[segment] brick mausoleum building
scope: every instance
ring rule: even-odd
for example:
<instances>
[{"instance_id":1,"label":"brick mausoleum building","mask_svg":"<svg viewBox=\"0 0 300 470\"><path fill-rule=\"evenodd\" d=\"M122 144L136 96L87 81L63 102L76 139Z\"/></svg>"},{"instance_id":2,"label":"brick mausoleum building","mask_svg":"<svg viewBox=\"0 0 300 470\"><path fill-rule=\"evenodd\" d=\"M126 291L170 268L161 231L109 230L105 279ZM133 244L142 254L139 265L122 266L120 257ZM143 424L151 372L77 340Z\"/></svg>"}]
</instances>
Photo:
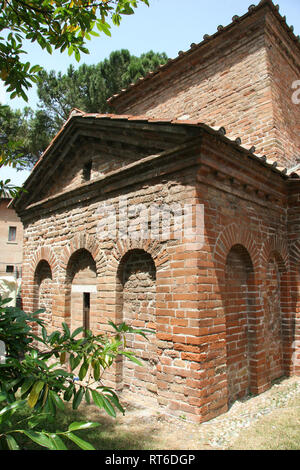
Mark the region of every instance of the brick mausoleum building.
<instances>
[{"instance_id":1,"label":"brick mausoleum building","mask_svg":"<svg viewBox=\"0 0 300 470\"><path fill-rule=\"evenodd\" d=\"M140 337L130 337L130 344L145 363L144 367L125 361L118 364L108 380L118 388L151 396L171 413L182 414L198 422L208 420L226 411L229 403L249 393L257 394L267 390L275 378L300 374L300 176L300 106L299 102L300 42L271 0L263 0L241 17L233 17L233 22L196 45L109 100L116 114L88 114L75 109L36 165L25 184L26 191L13 205L24 224L23 302L26 311L44 307L49 328L58 328L64 320L73 328L83 324L96 332L106 331L108 320L154 329L148 343Z\"/></svg>"}]
</instances>

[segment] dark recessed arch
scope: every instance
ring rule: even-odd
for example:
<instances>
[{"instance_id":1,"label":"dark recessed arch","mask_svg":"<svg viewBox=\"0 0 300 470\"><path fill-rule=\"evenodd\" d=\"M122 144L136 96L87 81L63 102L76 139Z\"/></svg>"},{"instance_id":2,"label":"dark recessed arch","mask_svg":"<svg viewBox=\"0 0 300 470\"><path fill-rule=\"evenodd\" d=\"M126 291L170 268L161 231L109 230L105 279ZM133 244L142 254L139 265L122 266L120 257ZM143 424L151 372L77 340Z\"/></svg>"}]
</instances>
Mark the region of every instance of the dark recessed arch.
<instances>
[{"instance_id":1,"label":"dark recessed arch","mask_svg":"<svg viewBox=\"0 0 300 470\"><path fill-rule=\"evenodd\" d=\"M131 249L121 259L117 272L117 296L116 303L118 323L124 322L129 325L136 328L145 328L150 329L155 333L156 329L156 267L152 256L143 249ZM119 386L132 391L139 391L148 394L152 394L157 392L156 378L156 367L158 360L156 338L155 334L150 334L147 341L141 335L135 334L130 334L127 338L127 345L137 356L144 361L144 367L131 363L128 359L124 358L119 364L118 374Z\"/></svg>"}]
</instances>

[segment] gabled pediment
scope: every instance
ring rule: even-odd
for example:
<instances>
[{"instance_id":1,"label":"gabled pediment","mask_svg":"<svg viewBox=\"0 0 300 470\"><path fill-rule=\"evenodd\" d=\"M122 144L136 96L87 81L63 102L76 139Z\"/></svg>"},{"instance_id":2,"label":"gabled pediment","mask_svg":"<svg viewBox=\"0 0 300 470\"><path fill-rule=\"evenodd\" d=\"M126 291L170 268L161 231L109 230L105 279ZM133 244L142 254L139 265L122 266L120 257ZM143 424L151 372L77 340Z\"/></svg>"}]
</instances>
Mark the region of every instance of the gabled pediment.
<instances>
[{"instance_id":1,"label":"gabled pediment","mask_svg":"<svg viewBox=\"0 0 300 470\"><path fill-rule=\"evenodd\" d=\"M194 123L175 123L147 119L142 117L94 114L90 114L74 109L70 114L69 118L39 160L24 185L26 191L14 204L22 208L50 197L70 191L84 184L88 181L92 182L106 175L151 155L156 155L176 147L199 135L202 130Z\"/></svg>"}]
</instances>

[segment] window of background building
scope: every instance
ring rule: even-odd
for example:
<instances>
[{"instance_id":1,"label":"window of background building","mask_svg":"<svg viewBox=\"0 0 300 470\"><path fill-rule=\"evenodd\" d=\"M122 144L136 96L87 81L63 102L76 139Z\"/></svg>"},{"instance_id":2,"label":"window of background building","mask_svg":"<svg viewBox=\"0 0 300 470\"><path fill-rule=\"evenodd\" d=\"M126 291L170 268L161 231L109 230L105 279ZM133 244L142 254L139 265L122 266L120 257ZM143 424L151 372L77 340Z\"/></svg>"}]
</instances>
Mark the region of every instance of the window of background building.
<instances>
[{"instance_id":1,"label":"window of background building","mask_svg":"<svg viewBox=\"0 0 300 470\"><path fill-rule=\"evenodd\" d=\"M10 226L9 228L8 237L8 241L16 241L16 234L17 228L14 226Z\"/></svg>"},{"instance_id":2,"label":"window of background building","mask_svg":"<svg viewBox=\"0 0 300 470\"><path fill-rule=\"evenodd\" d=\"M14 271L14 266L12 265L7 265L6 268L6 273L13 273Z\"/></svg>"}]
</instances>

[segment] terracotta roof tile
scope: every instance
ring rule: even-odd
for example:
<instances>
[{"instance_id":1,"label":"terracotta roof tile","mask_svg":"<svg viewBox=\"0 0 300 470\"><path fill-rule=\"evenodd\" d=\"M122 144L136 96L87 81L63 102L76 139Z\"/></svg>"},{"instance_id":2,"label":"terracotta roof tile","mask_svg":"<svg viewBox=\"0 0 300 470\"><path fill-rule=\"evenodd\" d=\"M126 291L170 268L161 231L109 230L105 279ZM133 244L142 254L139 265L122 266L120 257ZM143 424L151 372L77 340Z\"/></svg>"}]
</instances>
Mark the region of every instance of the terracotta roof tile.
<instances>
[{"instance_id":1,"label":"terracotta roof tile","mask_svg":"<svg viewBox=\"0 0 300 470\"><path fill-rule=\"evenodd\" d=\"M255 148L247 149L241 146L241 142L240 139L231 140L225 136L226 132L225 128L213 128L209 126L201 121L193 120L176 120L153 118L146 116L118 115L112 114L108 114L86 113L77 109L75 113L71 112L68 119L60 130L53 139L34 167L34 168L40 164L46 154L48 153L55 142L60 136L70 121L77 118L88 118L110 120L118 121L117 120L132 122L143 122L156 123L187 126L197 126L225 138L229 142L233 145L239 147L262 163L266 167L270 168L285 176L288 171L284 168L277 168L277 163L273 160L269 160L264 156L255 155Z\"/></svg>"}]
</instances>

